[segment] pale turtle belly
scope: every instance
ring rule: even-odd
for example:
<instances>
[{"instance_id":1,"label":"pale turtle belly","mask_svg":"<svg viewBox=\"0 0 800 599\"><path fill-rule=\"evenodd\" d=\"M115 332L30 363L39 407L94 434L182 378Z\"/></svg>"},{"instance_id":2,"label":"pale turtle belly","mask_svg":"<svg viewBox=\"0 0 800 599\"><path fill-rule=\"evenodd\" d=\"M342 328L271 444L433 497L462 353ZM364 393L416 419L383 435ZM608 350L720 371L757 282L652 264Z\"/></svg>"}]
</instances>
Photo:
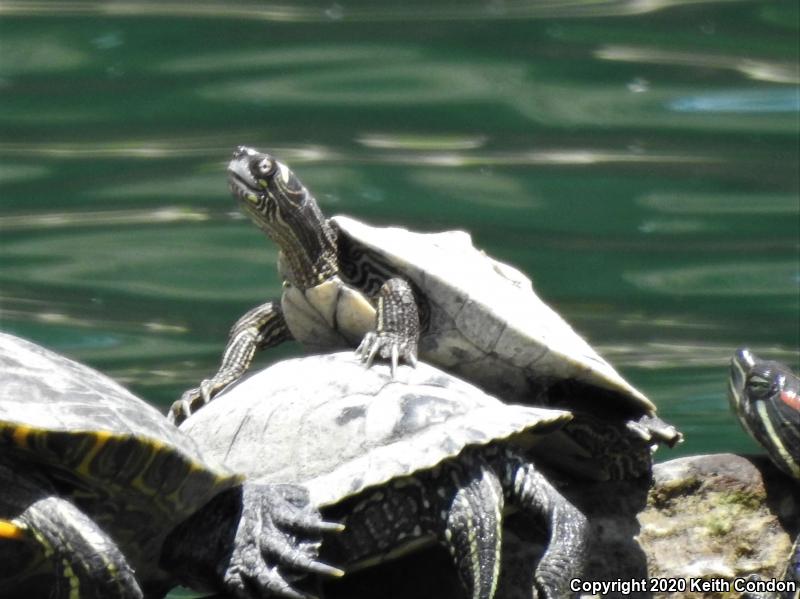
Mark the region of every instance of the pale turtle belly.
<instances>
[{"instance_id":1,"label":"pale turtle belly","mask_svg":"<svg viewBox=\"0 0 800 599\"><path fill-rule=\"evenodd\" d=\"M375 309L360 292L345 284L336 276L320 284L304 291L289 284L285 286L281 302L285 320L293 337L311 349L324 349L354 347L358 345L366 334L375 328Z\"/></svg>"}]
</instances>

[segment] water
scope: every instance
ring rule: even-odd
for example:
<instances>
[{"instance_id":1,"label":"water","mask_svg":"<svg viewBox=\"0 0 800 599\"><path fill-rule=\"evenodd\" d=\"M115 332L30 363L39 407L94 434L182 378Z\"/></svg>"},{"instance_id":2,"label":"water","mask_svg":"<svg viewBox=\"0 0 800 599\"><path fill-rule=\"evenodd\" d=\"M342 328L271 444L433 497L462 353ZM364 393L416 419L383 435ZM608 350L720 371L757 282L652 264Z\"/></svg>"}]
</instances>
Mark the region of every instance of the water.
<instances>
[{"instance_id":1,"label":"water","mask_svg":"<svg viewBox=\"0 0 800 599\"><path fill-rule=\"evenodd\" d=\"M0 288L3 328L91 364L164 409L185 389L214 371L230 324L248 308L280 293L273 246L241 215L227 192L223 166L235 144L270 149L291 165L329 214L347 213L376 224L398 224L420 230L467 229L479 247L531 274L536 289L630 379L656 401L663 416L684 430L686 443L658 459L703 452L758 450L729 414L725 393L728 357L738 345L798 367L800 342L798 8L797 2L435 2L372 3L340 1L283 4L208 2L3 2L0 26ZM261 365L301 351L290 344L259 359Z\"/></svg>"}]
</instances>

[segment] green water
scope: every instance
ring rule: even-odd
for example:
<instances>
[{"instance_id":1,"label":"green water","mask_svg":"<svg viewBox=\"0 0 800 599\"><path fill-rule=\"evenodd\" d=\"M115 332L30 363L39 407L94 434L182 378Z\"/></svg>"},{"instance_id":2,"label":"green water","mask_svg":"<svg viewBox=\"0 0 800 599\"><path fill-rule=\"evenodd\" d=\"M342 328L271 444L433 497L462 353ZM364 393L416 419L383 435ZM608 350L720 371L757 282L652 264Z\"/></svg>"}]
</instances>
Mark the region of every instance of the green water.
<instances>
[{"instance_id":1,"label":"green water","mask_svg":"<svg viewBox=\"0 0 800 599\"><path fill-rule=\"evenodd\" d=\"M226 189L224 164L237 143L270 149L288 162L318 197L324 211L423 230L468 229L479 247L531 274L535 288L687 434L685 444L660 458L699 452L756 450L728 412L725 391L728 355L740 344L798 366L800 345L798 185L798 4L787 2L350 2L321 2L4 2L0 3L0 287L3 328L100 368L162 408L215 369L229 326L245 309L279 293L274 248L238 212ZM261 358L260 364L301 351L292 344Z\"/></svg>"}]
</instances>

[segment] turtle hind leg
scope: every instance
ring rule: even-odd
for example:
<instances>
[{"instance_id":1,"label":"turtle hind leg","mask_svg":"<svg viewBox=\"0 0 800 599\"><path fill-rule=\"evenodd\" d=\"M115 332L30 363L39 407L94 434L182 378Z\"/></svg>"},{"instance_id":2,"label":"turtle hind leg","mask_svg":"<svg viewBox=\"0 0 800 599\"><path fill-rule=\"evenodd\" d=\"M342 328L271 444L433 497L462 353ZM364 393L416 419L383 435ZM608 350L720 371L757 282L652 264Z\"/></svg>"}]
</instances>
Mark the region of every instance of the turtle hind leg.
<instances>
[{"instance_id":1,"label":"turtle hind leg","mask_svg":"<svg viewBox=\"0 0 800 599\"><path fill-rule=\"evenodd\" d=\"M579 578L587 555L589 535L589 525L585 516L555 489L544 476L537 471L533 464L508 449L502 449L496 455L496 470L503 473L502 482L507 498L532 516L544 521L551 537L546 550L535 570L535 584L540 598L554 599L573 596L570 590L570 579Z\"/></svg>"},{"instance_id":2,"label":"turtle hind leg","mask_svg":"<svg viewBox=\"0 0 800 599\"><path fill-rule=\"evenodd\" d=\"M340 525L322 521L317 511L308 502L308 493L304 488L291 485L248 482L222 492L172 530L164 541L158 565L188 587L221 591L239 599L254 599L275 596L290 599L310 599L309 594L294 585L299 576L310 574L339 577L344 573L317 560L322 534L342 530Z\"/></svg>"},{"instance_id":3,"label":"turtle hind leg","mask_svg":"<svg viewBox=\"0 0 800 599\"><path fill-rule=\"evenodd\" d=\"M439 481L448 481L436 489L437 494L452 497L452 501L441 513L444 526L440 539L450 552L453 559L460 579L470 599L493 599L499 577L504 499L501 484L493 470L479 457L467 454L468 468L442 466ZM455 483L455 493L446 493L445 488Z\"/></svg>"},{"instance_id":4,"label":"turtle hind leg","mask_svg":"<svg viewBox=\"0 0 800 599\"><path fill-rule=\"evenodd\" d=\"M115 543L95 522L67 500L53 496L47 496L33 502L18 516L12 521L3 521L6 538L19 540L24 536L28 542L35 542L41 549L45 556L56 567L56 588L53 596L62 599L105 599L111 597L122 599L142 599L143 593L133 574L133 570Z\"/></svg>"},{"instance_id":5,"label":"turtle hind leg","mask_svg":"<svg viewBox=\"0 0 800 599\"><path fill-rule=\"evenodd\" d=\"M415 367L417 359L417 350L420 328L419 312L412 288L406 280L399 278L393 278L386 281L381 287L377 296L376 330L367 334L357 349L357 354L370 366L376 355L391 361L392 374L394 374L400 358Z\"/></svg>"},{"instance_id":6,"label":"turtle hind leg","mask_svg":"<svg viewBox=\"0 0 800 599\"><path fill-rule=\"evenodd\" d=\"M203 380L199 387L188 390L171 406L168 417L171 422L179 424L211 400L229 384L239 379L250 366L257 350L277 345L292 338L279 302L270 301L253 308L242 316L232 327L219 369L213 377Z\"/></svg>"}]
</instances>

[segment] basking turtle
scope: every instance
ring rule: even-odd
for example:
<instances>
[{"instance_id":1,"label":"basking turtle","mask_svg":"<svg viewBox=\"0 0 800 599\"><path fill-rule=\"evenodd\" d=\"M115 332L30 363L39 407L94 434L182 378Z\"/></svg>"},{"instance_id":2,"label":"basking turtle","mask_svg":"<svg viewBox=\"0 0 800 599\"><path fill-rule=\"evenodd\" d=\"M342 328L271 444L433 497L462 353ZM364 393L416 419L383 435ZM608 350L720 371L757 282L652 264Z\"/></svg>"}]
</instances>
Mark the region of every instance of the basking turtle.
<instances>
[{"instance_id":1,"label":"basking turtle","mask_svg":"<svg viewBox=\"0 0 800 599\"><path fill-rule=\"evenodd\" d=\"M499 568L502 515L506 501L541 519L550 532L550 545L536 568L535 578L539 597L568 597L570 579L579 576L585 556L588 522L518 450L554 431L571 418L565 411L502 403L471 385L422 362L414 369L402 364L393 375L385 363L368 370L349 352L285 360L244 380L185 421L180 428L196 440L204 453L257 481L301 483L309 490L311 503L328 517L344 523L345 531L322 543L322 558L349 571L388 559L438 540L450 550L463 585L472 599L490 599L494 594Z\"/></svg>"},{"instance_id":2,"label":"basking turtle","mask_svg":"<svg viewBox=\"0 0 800 599\"><path fill-rule=\"evenodd\" d=\"M531 281L517 269L497 261L474 247L468 234L459 230L426 235L392 227L373 227L344 216L325 220L313 196L285 164L257 150L239 147L228 167L231 192L254 222L280 247L279 268L285 284L281 302L270 301L251 310L233 326L219 371L195 389L188 390L172 407L171 419L180 421L245 372L256 351L293 338L313 348L358 347L358 352L369 364L377 354L390 360L393 370L401 358L413 365L418 355L427 361L463 377L506 400L566 407L575 412L580 444L589 447L577 452L576 461L607 452L620 458L602 467L637 476L650 468L650 445L663 440L671 445L681 439L678 432L655 417L656 407L639 391L629 384L533 291ZM601 476L597 463L585 469ZM593 419L585 426L584 414Z\"/></svg>"},{"instance_id":3,"label":"basking turtle","mask_svg":"<svg viewBox=\"0 0 800 599\"><path fill-rule=\"evenodd\" d=\"M304 506L301 488L242 482L242 477L205 459L192 440L169 423L160 413L100 373L27 341L0 332L0 597L49 597L65 599L162 597L177 581L198 588L222 590L240 598L259 598L267 594L297 598L305 596L290 585L292 571L339 572L315 561L318 533L335 527L317 519L317 513Z\"/></svg>"},{"instance_id":4,"label":"basking turtle","mask_svg":"<svg viewBox=\"0 0 800 599\"><path fill-rule=\"evenodd\" d=\"M796 480L800 480L800 378L784 365L777 362L760 360L747 349L739 349L731 359L731 371L729 383L729 401L741 424L751 437L766 449L768 454L777 467ZM757 592L747 593L743 596L749 599L797 598L800 594L800 538L794 544L783 579L795 583L799 592L778 595Z\"/></svg>"}]
</instances>

